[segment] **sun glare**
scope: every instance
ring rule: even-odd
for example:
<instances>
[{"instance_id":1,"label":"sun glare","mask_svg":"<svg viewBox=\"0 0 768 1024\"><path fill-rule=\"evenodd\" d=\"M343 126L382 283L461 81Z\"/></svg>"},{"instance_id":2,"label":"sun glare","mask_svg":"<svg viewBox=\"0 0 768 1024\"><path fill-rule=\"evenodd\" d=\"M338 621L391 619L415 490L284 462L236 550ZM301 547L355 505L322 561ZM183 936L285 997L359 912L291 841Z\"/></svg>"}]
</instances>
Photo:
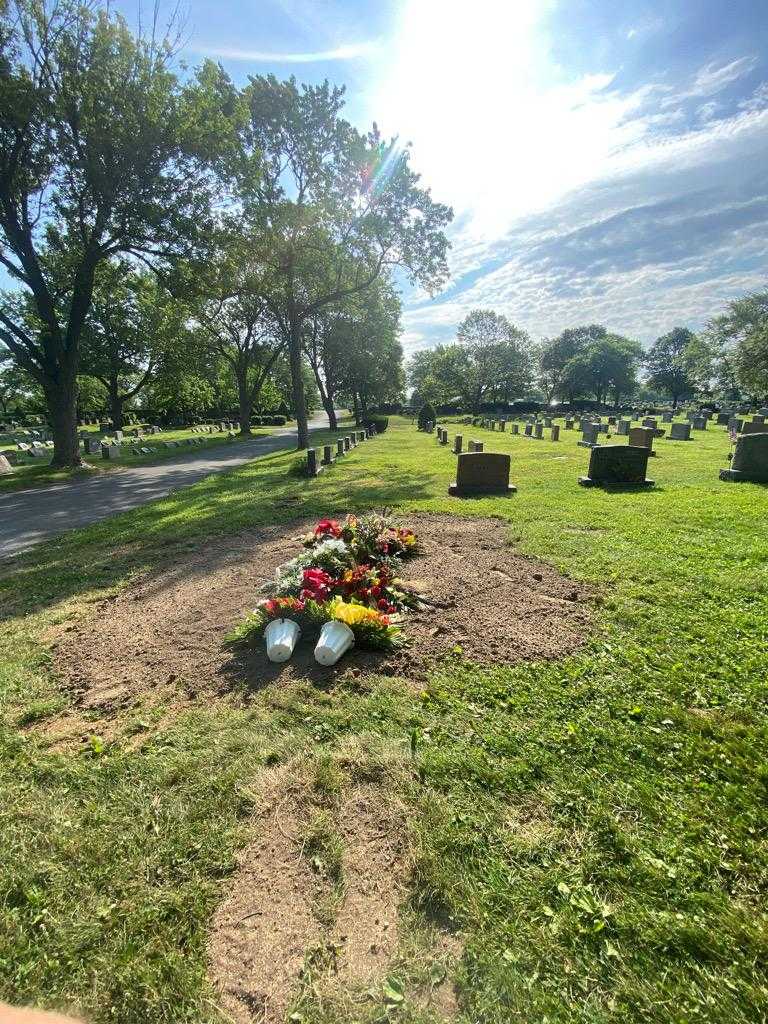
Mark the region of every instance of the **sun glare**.
<instances>
[{"instance_id":1,"label":"sun glare","mask_svg":"<svg viewBox=\"0 0 768 1024\"><path fill-rule=\"evenodd\" d=\"M394 49L388 56L372 106L385 133L397 131L403 139L414 143L414 165L427 176L437 198L448 196L458 208L471 211L470 233L480 234L550 202L569 189L591 179L617 151L634 140L632 126L621 124L633 102L609 93L610 73L571 79L552 61L545 22L551 4L546 0L519 0L515 3L479 0L470 5L441 3L436 0L408 0L402 11Z\"/></svg>"}]
</instances>

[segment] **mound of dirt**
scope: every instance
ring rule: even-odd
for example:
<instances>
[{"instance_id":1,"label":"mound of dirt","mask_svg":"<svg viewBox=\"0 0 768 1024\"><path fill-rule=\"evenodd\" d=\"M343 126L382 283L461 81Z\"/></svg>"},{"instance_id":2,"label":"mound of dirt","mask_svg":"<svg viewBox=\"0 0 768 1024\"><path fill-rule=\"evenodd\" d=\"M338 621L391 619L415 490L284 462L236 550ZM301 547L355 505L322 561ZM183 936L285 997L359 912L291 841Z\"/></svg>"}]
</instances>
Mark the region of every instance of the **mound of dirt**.
<instances>
[{"instance_id":1,"label":"mound of dirt","mask_svg":"<svg viewBox=\"0 0 768 1024\"><path fill-rule=\"evenodd\" d=\"M322 668L313 661L313 640L301 641L292 660L279 666L268 663L263 649L233 653L222 646L222 639L257 601L257 587L274 577L276 567L300 552L299 537L314 524L301 523L288 530L283 526L205 541L201 548L97 606L97 615L61 631L54 644L55 668L85 709L130 704L135 696L154 688L171 686L180 699L194 700L199 692L259 689L279 679L311 679L321 683L348 669L361 668L422 681L437 658L459 656L476 663L496 666L524 661L562 658L580 648L591 617L587 590L547 564L515 553L507 540L507 525L498 520L461 518L444 515L415 515L406 517L422 539L423 555L407 563L405 575L431 603L408 616L405 626L409 641L406 648L385 655L353 650L334 668Z\"/></svg>"}]
</instances>

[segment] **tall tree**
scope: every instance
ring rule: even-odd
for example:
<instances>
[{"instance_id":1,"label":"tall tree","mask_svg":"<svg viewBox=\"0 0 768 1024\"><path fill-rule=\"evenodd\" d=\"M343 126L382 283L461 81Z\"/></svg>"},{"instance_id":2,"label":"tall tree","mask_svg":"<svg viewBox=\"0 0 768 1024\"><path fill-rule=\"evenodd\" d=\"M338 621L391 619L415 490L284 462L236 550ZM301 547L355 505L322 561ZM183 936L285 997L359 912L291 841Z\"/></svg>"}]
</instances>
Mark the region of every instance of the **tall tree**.
<instances>
[{"instance_id":1,"label":"tall tree","mask_svg":"<svg viewBox=\"0 0 768 1024\"><path fill-rule=\"evenodd\" d=\"M694 395L700 389L702 370L702 352L698 337L687 328L677 327L657 339L649 350L645 362L648 373L648 382L651 386L669 394L674 408L682 398Z\"/></svg>"},{"instance_id":2,"label":"tall tree","mask_svg":"<svg viewBox=\"0 0 768 1024\"><path fill-rule=\"evenodd\" d=\"M367 288L389 267L401 267L411 280L433 293L447 279L447 242L443 230L453 217L450 208L434 202L409 165L409 151L396 140L385 145L375 125L369 133L361 134L342 118L343 90L329 85L299 87L294 79L282 82L272 76L252 78L245 91L251 118L241 176L241 196L246 216L261 239L261 256L273 280L267 299L281 329L288 348L300 449L309 445L302 368L302 348L308 323L321 310Z\"/></svg>"},{"instance_id":3,"label":"tall tree","mask_svg":"<svg viewBox=\"0 0 768 1024\"><path fill-rule=\"evenodd\" d=\"M533 370L530 352L530 339L526 333L509 322L507 318L490 310L477 309L470 312L458 327L456 351L445 354L451 361L457 392L472 411L477 412L482 402L492 395L504 402L523 394L530 385Z\"/></svg>"},{"instance_id":4,"label":"tall tree","mask_svg":"<svg viewBox=\"0 0 768 1024\"><path fill-rule=\"evenodd\" d=\"M110 416L115 429L122 429L125 406L148 384L157 368L163 353L183 332L184 310L161 287L155 275L148 271L136 271L124 260L116 260L98 267L92 303L82 336L81 372L98 379L106 390Z\"/></svg>"},{"instance_id":5,"label":"tall tree","mask_svg":"<svg viewBox=\"0 0 768 1024\"><path fill-rule=\"evenodd\" d=\"M81 462L76 431L76 399L82 334L91 304L98 264L120 253L134 252L147 261L167 261L194 233L207 216L208 196L204 156L212 139L225 136L229 125L208 83L198 79L182 89L170 68L175 45L168 39L134 38L121 18L94 0L8 0L0 9L0 263L27 296L33 316L20 320L13 305L0 304L0 339L43 389L53 425L54 445L53 464L64 468Z\"/></svg>"},{"instance_id":6,"label":"tall tree","mask_svg":"<svg viewBox=\"0 0 768 1024\"><path fill-rule=\"evenodd\" d=\"M575 388L594 394L598 405L606 401L610 390L614 391L614 400L617 405L621 396L631 393L637 387L636 372L642 356L642 349L639 343L618 335L606 334L588 342L584 348L565 365L563 378Z\"/></svg>"},{"instance_id":7,"label":"tall tree","mask_svg":"<svg viewBox=\"0 0 768 1024\"><path fill-rule=\"evenodd\" d=\"M707 332L717 351L720 378L733 398L736 383L753 400L768 399L768 290L747 295L730 302L725 313L713 319Z\"/></svg>"},{"instance_id":8,"label":"tall tree","mask_svg":"<svg viewBox=\"0 0 768 1024\"><path fill-rule=\"evenodd\" d=\"M586 352L589 346L606 337L608 333L604 326L593 324L564 329L560 335L552 339L547 339L541 343L538 361L540 377L544 377L547 381L552 394L568 400L572 404L579 396L591 391L589 371L585 359Z\"/></svg>"},{"instance_id":9,"label":"tall tree","mask_svg":"<svg viewBox=\"0 0 768 1024\"><path fill-rule=\"evenodd\" d=\"M232 375L237 395L238 414L241 436L251 435L251 417L262 390L278 358L284 351L285 341L266 300L267 285L258 256L258 245L233 222L229 223L217 233L213 258L186 269L181 289L190 303L193 316L210 351L227 365Z\"/></svg>"},{"instance_id":10,"label":"tall tree","mask_svg":"<svg viewBox=\"0 0 768 1024\"><path fill-rule=\"evenodd\" d=\"M388 277L384 275L367 289L348 297L346 301L325 309L310 322L306 334L305 349L331 429L338 429L334 403L343 391L349 396L359 419L365 419L370 402L394 401L401 395L404 382L402 366L402 349L398 341L401 305Z\"/></svg>"}]
</instances>

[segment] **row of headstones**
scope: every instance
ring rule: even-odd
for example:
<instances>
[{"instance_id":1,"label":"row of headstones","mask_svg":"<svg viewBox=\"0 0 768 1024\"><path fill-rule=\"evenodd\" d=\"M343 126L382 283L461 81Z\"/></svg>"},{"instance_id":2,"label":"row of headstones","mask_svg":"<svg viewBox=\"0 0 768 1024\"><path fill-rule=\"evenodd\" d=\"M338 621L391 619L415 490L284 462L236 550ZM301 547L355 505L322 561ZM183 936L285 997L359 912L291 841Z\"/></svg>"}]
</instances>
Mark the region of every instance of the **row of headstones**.
<instances>
[{"instance_id":1,"label":"row of headstones","mask_svg":"<svg viewBox=\"0 0 768 1024\"><path fill-rule=\"evenodd\" d=\"M614 485L651 488L656 482L647 477L647 464L652 451L648 446L628 445L599 445L591 448L588 473L577 481L584 487ZM514 493L516 489L509 481L511 459L507 453L484 453L482 443L472 441L468 453L458 453L456 481L449 486L449 494L455 496L497 495ZM729 468L719 472L720 480L768 483L768 433L740 436Z\"/></svg>"},{"instance_id":2,"label":"row of headstones","mask_svg":"<svg viewBox=\"0 0 768 1024\"><path fill-rule=\"evenodd\" d=\"M522 436L538 439L544 439L544 423L525 423ZM437 442L444 445L448 445L448 434L445 428L437 427ZM560 426L554 423L550 429L550 438L554 443L560 440ZM454 454L461 453L464 435L456 434L454 444ZM512 436L520 435L520 425L516 423L511 423L510 432ZM504 432L504 424L500 429Z\"/></svg>"},{"instance_id":3,"label":"row of headstones","mask_svg":"<svg viewBox=\"0 0 768 1024\"><path fill-rule=\"evenodd\" d=\"M22 457L40 458L48 456L54 447L53 441L35 441L30 444L25 442L19 442L16 449L0 450L0 454L7 462L11 466L18 464Z\"/></svg>"},{"instance_id":4,"label":"row of headstones","mask_svg":"<svg viewBox=\"0 0 768 1024\"><path fill-rule=\"evenodd\" d=\"M307 475L314 478L325 468L367 439L372 438L377 432L374 425L368 425L365 429L337 439L334 452L334 445L330 444L323 446L321 455L320 449L308 448L306 455L307 461L306 465Z\"/></svg>"},{"instance_id":5,"label":"row of headstones","mask_svg":"<svg viewBox=\"0 0 768 1024\"><path fill-rule=\"evenodd\" d=\"M101 455L103 459L112 460L120 458L122 454L135 455L152 454L160 449L153 447L139 446L136 442L122 443L115 439L93 439L85 442L86 453L90 455ZM205 443L204 439L195 437L177 441L173 440L160 442L163 448L168 449L179 448L191 445L201 445Z\"/></svg>"}]
</instances>

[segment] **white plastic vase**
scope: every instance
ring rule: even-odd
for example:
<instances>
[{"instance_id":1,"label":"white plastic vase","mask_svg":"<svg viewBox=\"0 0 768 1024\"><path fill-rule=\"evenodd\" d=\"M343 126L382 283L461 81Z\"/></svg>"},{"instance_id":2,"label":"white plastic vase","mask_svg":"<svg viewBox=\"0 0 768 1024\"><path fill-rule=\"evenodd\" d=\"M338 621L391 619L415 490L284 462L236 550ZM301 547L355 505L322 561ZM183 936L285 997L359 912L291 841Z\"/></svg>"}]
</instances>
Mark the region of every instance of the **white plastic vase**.
<instances>
[{"instance_id":1,"label":"white plastic vase","mask_svg":"<svg viewBox=\"0 0 768 1024\"><path fill-rule=\"evenodd\" d=\"M354 635L349 626L340 621L332 620L323 625L314 653L316 661L320 664L326 666L334 665L354 644Z\"/></svg>"},{"instance_id":2,"label":"white plastic vase","mask_svg":"<svg viewBox=\"0 0 768 1024\"><path fill-rule=\"evenodd\" d=\"M300 635L300 628L297 622L283 617L272 621L267 625L264 631L268 659L273 662L284 662L290 658Z\"/></svg>"}]
</instances>

